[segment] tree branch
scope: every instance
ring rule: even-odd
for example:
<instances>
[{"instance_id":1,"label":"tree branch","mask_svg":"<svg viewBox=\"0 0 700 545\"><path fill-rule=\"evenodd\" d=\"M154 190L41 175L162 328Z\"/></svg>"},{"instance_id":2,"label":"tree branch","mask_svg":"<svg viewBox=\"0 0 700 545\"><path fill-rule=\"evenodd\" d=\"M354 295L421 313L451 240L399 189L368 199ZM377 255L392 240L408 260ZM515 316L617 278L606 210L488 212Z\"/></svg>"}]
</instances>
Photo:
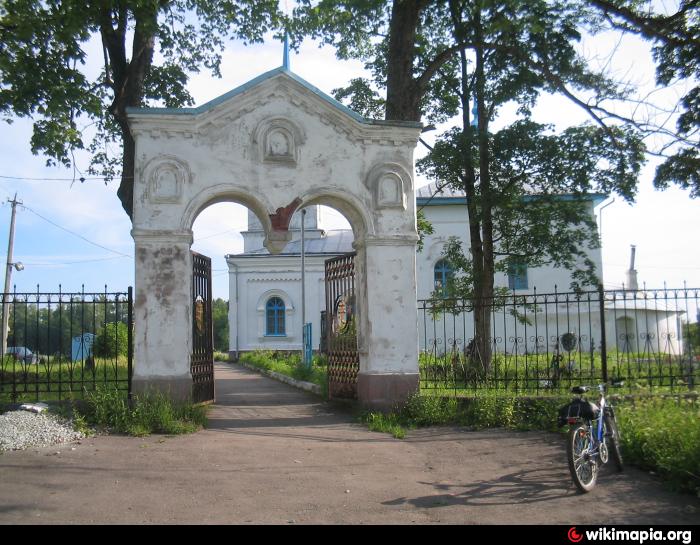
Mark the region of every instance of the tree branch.
<instances>
[{"instance_id":1,"label":"tree branch","mask_svg":"<svg viewBox=\"0 0 700 545\"><path fill-rule=\"evenodd\" d=\"M640 34L647 38L659 40L674 46L683 46L692 45L694 41L692 37L680 32L678 22L692 9L697 9L700 0L690 0L676 13L670 16L644 16L627 7L618 5L614 2L609 0L589 0L591 4L595 6L604 12L613 26L620 29ZM632 24L636 28L631 28L614 22L610 17L611 13Z\"/></svg>"},{"instance_id":2,"label":"tree branch","mask_svg":"<svg viewBox=\"0 0 700 545\"><path fill-rule=\"evenodd\" d=\"M417 78L416 83L419 89L423 90L438 70L457 52L458 52L461 46L457 44L439 53L428 65L421 75Z\"/></svg>"}]
</instances>

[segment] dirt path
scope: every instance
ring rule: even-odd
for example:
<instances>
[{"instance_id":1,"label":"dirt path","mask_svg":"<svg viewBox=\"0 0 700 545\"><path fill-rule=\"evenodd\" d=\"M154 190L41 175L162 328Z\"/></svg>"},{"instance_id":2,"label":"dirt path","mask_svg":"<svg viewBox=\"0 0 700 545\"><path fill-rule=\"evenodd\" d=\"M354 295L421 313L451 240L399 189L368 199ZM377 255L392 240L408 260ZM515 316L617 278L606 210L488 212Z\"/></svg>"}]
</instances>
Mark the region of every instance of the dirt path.
<instances>
[{"instance_id":1,"label":"dirt path","mask_svg":"<svg viewBox=\"0 0 700 545\"><path fill-rule=\"evenodd\" d=\"M321 402L317 398L236 366L217 364L217 403L210 415L210 428L191 436L134 438L114 436L89 438L77 444L0 454L0 523L275 523L336 523L623 524L700 524L700 500L670 492L646 473L630 469L620 475L604 469L599 485L583 504L571 481L566 464L563 439L555 434L501 431L469 432L456 428L431 428L410 432L404 441L368 431L343 410Z\"/></svg>"}]
</instances>

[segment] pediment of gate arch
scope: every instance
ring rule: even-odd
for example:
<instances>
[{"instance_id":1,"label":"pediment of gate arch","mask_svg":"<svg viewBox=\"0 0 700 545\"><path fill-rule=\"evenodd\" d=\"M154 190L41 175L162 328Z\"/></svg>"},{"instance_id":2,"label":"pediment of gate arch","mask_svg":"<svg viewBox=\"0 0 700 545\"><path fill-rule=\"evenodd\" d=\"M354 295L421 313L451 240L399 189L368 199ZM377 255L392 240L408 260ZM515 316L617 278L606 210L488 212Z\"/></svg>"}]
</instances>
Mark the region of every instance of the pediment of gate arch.
<instances>
[{"instance_id":1,"label":"pediment of gate arch","mask_svg":"<svg viewBox=\"0 0 700 545\"><path fill-rule=\"evenodd\" d=\"M143 135L153 139L167 140L182 138L211 146L234 147L247 147L262 118L255 114L264 113L266 117L296 123L302 118L313 119L328 129L320 132L343 135L352 144L359 146L415 146L421 124L409 122L389 122L365 119L294 74L286 70L275 69L199 107L174 109L168 108L127 108L132 133L136 136ZM314 124L313 130L318 130L319 124Z\"/></svg>"},{"instance_id":2,"label":"pediment of gate arch","mask_svg":"<svg viewBox=\"0 0 700 545\"><path fill-rule=\"evenodd\" d=\"M417 140L415 130L397 134L396 129L397 124L368 120L344 106L297 76L287 71L272 71L268 77L253 85L246 84L241 91L235 90L201 107L200 114L196 124L196 134L215 145L221 143L246 143L247 138L236 130L239 126L236 122L258 112L277 109L279 120L283 123L287 120L293 125L295 119L307 116L316 120L329 129L325 132L343 135L349 143L357 145L386 145L391 146L407 144L414 146ZM405 128L415 129L417 124L407 123ZM245 127L253 131L258 129L244 122Z\"/></svg>"}]
</instances>

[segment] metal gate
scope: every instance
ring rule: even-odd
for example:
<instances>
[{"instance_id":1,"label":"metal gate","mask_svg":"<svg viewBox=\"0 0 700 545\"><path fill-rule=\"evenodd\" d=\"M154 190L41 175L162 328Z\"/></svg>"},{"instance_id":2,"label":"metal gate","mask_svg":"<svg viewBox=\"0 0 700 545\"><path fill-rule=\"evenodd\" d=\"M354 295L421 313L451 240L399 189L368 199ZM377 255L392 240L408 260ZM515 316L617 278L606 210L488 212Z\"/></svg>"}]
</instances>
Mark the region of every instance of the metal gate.
<instances>
[{"instance_id":1,"label":"metal gate","mask_svg":"<svg viewBox=\"0 0 700 545\"><path fill-rule=\"evenodd\" d=\"M327 350L328 356L328 390L330 398L357 398L357 379L359 371L359 358L357 340L357 330L355 288L355 252L325 261L326 315Z\"/></svg>"},{"instance_id":2,"label":"metal gate","mask_svg":"<svg viewBox=\"0 0 700 545\"><path fill-rule=\"evenodd\" d=\"M213 350L212 290L211 258L192 252L193 270L192 294L193 320L193 345L191 358L192 392L192 399L194 403L213 402L215 398L214 379Z\"/></svg>"}]
</instances>

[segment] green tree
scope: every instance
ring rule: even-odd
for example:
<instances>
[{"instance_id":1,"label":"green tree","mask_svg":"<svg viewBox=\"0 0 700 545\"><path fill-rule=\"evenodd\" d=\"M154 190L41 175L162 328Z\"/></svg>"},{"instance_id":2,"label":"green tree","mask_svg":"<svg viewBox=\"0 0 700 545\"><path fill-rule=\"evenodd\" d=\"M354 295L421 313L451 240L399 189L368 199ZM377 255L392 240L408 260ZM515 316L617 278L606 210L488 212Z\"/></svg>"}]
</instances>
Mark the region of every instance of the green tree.
<instances>
[{"instance_id":1,"label":"green tree","mask_svg":"<svg viewBox=\"0 0 700 545\"><path fill-rule=\"evenodd\" d=\"M670 11L666 3L653 2L649 0L589 0L590 4L598 8L612 28L627 33L638 35L654 44L652 53L657 65L657 85L666 86L679 81L688 83L688 88L678 105L679 114L676 118L675 129L662 122L646 119L632 120L646 136L657 138L662 135L661 143L652 151L666 160L657 167L654 184L663 190L673 183L684 189L689 189L691 197L700 197L700 84L700 0L682 0L675 4L675 10ZM662 120L667 121L675 119L662 111Z\"/></svg>"},{"instance_id":2,"label":"green tree","mask_svg":"<svg viewBox=\"0 0 700 545\"><path fill-rule=\"evenodd\" d=\"M476 353L485 369L491 363L491 310L497 295L494 274L518 262L530 265L553 264L575 270L574 278L589 284L596 284L595 267L584 251L598 245L595 224L586 208L586 196L593 191L615 192L630 200L636 191L636 178L644 158L644 148L633 129L607 125L572 127L557 135L530 120L530 110L541 92L557 92L578 100L569 87L593 94L597 99L622 97L612 82L599 73L592 72L576 52L575 45L590 14L577 3L550 1L517 2L504 0L496 3L449 0L454 41L460 44L459 59L446 79L453 79L452 91L459 99L461 125L443 135L420 167L440 181L466 191L469 226L469 255L464 255L455 241L447 245L446 256L461 269L463 280L459 294L473 299ZM520 120L495 133L490 128L500 108L512 101L519 105Z\"/></svg>"},{"instance_id":3,"label":"green tree","mask_svg":"<svg viewBox=\"0 0 700 545\"><path fill-rule=\"evenodd\" d=\"M127 356L128 352L128 328L126 324L122 322L115 322L111 323L107 323L98 330L93 347L94 356L106 358L115 358L121 356Z\"/></svg>"},{"instance_id":4,"label":"green tree","mask_svg":"<svg viewBox=\"0 0 700 545\"><path fill-rule=\"evenodd\" d=\"M214 336L214 349L221 352L228 352L229 348L229 332L228 309L228 302L222 299L218 298L213 301L212 307Z\"/></svg>"},{"instance_id":5,"label":"green tree","mask_svg":"<svg viewBox=\"0 0 700 545\"><path fill-rule=\"evenodd\" d=\"M46 154L49 164L74 165L73 151L86 148L92 155L89 172L110 179L122 174L118 194L127 215L132 216L135 143L128 128L126 108L153 105L176 107L192 104L192 99L186 88L189 74L206 67L218 76L222 50L228 37L249 43L261 41L265 32L279 24L278 0L46 0L42 1L6 0L0 4L0 111L9 122L13 116L34 118L32 152ZM104 65L101 73L91 77L86 67L91 60ZM95 125L96 136L89 142L81 125ZM108 153L112 144L122 153L116 156ZM100 41L102 48L94 48L94 41ZM98 55L98 59L89 59L90 54Z\"/></svg>"},{"instance_id":6,"label":"green tree","mask_svg":"<svg viewBox=\"0 0 700 545\"><path fill-rule=\"evenodd\" d=\"M365 116L376 118L383 113L386 120L419 121L427 114L432 121L446 120L445 99L434 99L443 94L444 86L438 70L456 54L458 46L450 41L450 34L445 32L446 3L427 0L323 0L319 1L301 0L289 25L290 31L297 41L306 36L318 38L336 48L337 56L342 59L360 59L372 73L373 81L363 78L353 79L346 88L334 90L334 94L340 101L347 98L352 108ZM379 90L385 91L385 97L380 96Z\"/></svg>"},{"instance_id":7,"label":"green tree","mask_svg":"<svg viewBox=\"0 0 700 545\"><path fill-rule=\"evenodd\" d=\"M62 355L67 357L71 355L72 339L85 333L95 333L106 324L125 320L128 309L125 299L118 299L118 302L103 294L64 293L56 294L16 293L10 298L8 323L9 331L8 340L9 346L25 346L42 355Z\"/></svg>"},{"instance_id":8,"label":"green tree","mask_svg":"<svg viewBox=\"0 0 700 545\"><path fill-rule=\"evenodd\" d=\"M465 255L454 241L445 253L461 271L461 294L473 297L477 347L485 366L490 365L490 306L495 298L494 275L516 261L536 265L548 263L572 268L578 284L595 282L595 271L584 250L599 243L586 203L592 191L615 192L632 200L645 153L635 126L608 118L592 106L626 98L626 90L588 66L575 49L583 31L596 32L601 19L599 11L583 1L449 0L431 3L396 0L392 2L344 2L342 10L320 13L320 8L308 11L313 22L332 31L326 41L337 46L339 56L364 58L373 75L373 82L353 81L349 89L339 91L359 105L376 111L381 89L386 88L386 118L435 122L458 116L458 125L441 136L427 158L418 166L439 182L465 191L467 196L469 253ZM531 120L529 112L543 92L563 95L588 112L594 124L571 128L558 135ZM496 133L490 128L504 105L516 102L520 120ZM390 81L401 81L401 89L390 90Z\"/></svg>"}]
</instances>

